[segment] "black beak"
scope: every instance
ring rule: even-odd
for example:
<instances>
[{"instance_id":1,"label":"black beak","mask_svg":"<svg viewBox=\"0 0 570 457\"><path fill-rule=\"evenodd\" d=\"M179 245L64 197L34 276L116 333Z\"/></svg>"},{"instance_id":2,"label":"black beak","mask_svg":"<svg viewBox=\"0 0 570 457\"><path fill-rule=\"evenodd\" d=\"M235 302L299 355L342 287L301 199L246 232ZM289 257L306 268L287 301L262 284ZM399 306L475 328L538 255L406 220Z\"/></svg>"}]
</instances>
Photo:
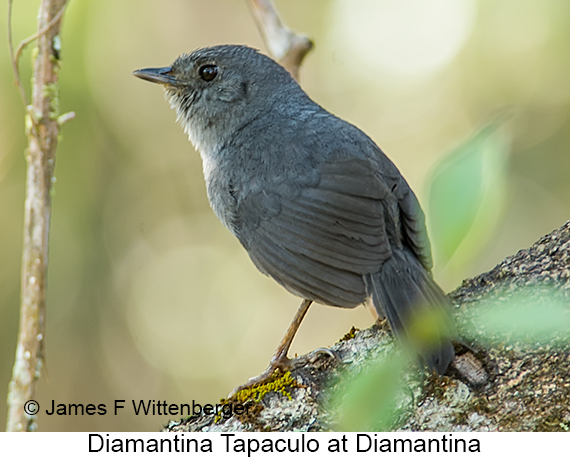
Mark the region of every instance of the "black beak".
<instances>
[{"instance_id":1,"label":"black beak","mask_svg":"<svg viewBox=\"0 0 570 457\"><path fill-rule=\"evenodd\" d=\"M170 67L165 67L161 68L150 68L135 70L133 73L133 75L144 80L160 84L167 85L177 85L178 83L177 79L171 74L172 68Z\"/></svg>"}]
</instances>

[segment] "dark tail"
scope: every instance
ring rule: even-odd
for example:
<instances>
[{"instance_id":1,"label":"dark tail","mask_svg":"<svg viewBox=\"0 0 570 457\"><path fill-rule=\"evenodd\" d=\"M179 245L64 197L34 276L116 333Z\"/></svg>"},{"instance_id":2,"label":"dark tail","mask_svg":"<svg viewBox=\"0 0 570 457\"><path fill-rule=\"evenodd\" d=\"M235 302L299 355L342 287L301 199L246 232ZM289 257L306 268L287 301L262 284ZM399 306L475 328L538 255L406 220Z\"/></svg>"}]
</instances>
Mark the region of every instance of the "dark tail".
<instances>
[{"instance_id":1,"label":"dark tail","mask_svg":"<svg viewBox=\"0 0 570 457\"><path fill-rule=\"evenodd\" d=\"M385 316L394 333L407 344L413 346L430 370L434 370L440 375L444 373L454 357L454 349L451 342L452 326L450 315L450 306L448 300L442 291L412 252L404 248L404 251L395 251L393 256L383 264L380 271L366 276L366 284L368 292L379 315Z\"/></svg>"}]
</instances>

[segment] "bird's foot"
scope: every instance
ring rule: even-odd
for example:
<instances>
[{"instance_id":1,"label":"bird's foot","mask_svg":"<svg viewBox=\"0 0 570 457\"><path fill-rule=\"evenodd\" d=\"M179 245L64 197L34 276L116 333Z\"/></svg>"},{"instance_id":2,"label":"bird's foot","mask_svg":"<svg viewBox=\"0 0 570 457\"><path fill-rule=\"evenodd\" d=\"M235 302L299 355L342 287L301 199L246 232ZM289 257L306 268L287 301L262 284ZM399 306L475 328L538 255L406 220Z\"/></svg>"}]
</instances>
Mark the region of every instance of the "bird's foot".
<instances>
[{"instance_id":1,"label":"bird's foot","mask_svg":"<svg viewBox=\"0 0 570 457\"><path fill-rule=\"evenodd\" d=\"M242 390L261 385L266 383L279 373L286 373L302 367L309 363L314 363L318 356L322 354L325 354L333 358L337 358L336 354L328 348L320 348L305 355L291 359L285 355L275 356L271 359L270 363L267 369L259 375L250 379L244 384L233 389L227 398L230 398Z\"/></svg>"},{"instance_id":2,"label":"bird's foot","mask_svg":"<svg viewBox=\"0 0 570 457\"><path fill-rule=\"evenodd\" d=\"M278 371L282 373L289 371L293 365L292 360L285 356L278 358L274 356L271 361L267 369L257 376L249 379L246 383L233 389L228 398L232 397L239 392L246 389L261 385L269 381Z\"/></svg>"}]
</instances>

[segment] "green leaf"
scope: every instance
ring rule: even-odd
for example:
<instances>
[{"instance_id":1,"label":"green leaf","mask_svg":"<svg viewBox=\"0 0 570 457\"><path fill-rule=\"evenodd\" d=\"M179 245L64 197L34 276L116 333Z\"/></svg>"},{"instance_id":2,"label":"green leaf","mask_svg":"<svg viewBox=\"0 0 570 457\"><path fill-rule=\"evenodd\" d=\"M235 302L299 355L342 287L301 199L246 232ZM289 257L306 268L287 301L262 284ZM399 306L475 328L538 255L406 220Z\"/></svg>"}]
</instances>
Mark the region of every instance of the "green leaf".
<instances>
[{"instance_id":1,"label":"green leaf","mask_svg":"<svg viewBox=\"0 0 570 457\"><path fill-rule=\"evenodd\" d=\"M508 140L498 129L499 121L484 128L472 138L453 151L437 165L429 182L428 193L428 219L436 256L441 261L447 263L458 251L466 259L479 252L483 243L488 240L495 224L498 220L504 199L504 187L506 179L505 164L508 151Z\"/></svg>"},{"instance_id":2,"label":"green leaf","mask_svg":"<svg viewBox=\"0 0 570 457\"><path fill-rule=\"evenodd\" d=\"M465 318L465 331L470 337L483 342L497 339L501 341L515 343L520 342L546 344L566 344L570 338L570 308L565 297L554 289L542 286L527 286L515 292L505 291L502 295L484 300L470 311Z\"/></svg>"},{"instance_id":3,"label":"green leaf","mask_svg":"<svg viewBox=\"0 0 570 457\"><path fill-rule=\"evenodd\" d=\"M383 431L390 430L396 419L396 403L402 391L402 379L403 369L410 359L403 354L392 352L380 361L374 362L374 366L347 382L333 400L339 407L340 414L339 427L342 431Z\"/></svg>"}]
</instances>

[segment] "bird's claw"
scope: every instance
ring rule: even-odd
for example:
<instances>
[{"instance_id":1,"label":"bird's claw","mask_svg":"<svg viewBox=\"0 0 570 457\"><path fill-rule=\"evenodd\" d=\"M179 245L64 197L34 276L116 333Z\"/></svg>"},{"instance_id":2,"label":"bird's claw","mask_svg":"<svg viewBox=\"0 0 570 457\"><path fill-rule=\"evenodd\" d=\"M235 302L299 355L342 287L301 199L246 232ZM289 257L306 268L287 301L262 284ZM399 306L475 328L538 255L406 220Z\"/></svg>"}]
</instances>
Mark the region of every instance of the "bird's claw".
<instances>
[{"instance_id":1,"label":"bird's claw","mask_svg":"<svg viewBox=\"0 0 570 457\"><path fill-rule=\"evenodd\" d=\"M320 354L325 354L337 360L338 356L331 350L327 348L319 348L305 355L291 359L286 356L277 357L273 357L268 368L258 376L251 378L244 384L237 387L232 390L228 397L230 398L240 391L249 388L263 384L270 380L271 378L278 370L283 373L300 368L310 363L314 363Z\"/></svg>"}]
</instances>

